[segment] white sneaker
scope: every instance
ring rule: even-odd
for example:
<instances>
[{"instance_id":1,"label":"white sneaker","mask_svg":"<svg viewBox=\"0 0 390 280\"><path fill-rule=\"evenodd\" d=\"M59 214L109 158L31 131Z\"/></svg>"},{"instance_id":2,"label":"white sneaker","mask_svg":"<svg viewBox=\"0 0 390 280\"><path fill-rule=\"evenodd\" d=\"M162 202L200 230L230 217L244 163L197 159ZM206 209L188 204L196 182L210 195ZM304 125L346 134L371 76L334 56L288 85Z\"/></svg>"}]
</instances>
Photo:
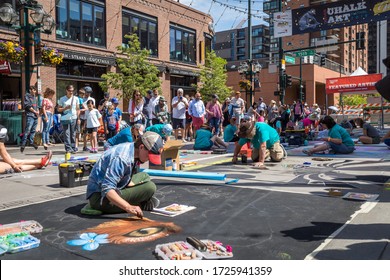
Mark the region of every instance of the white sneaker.
<instances>
[{"instance_id":1,"label":"white sneaker","mask_svg":"<svg viewBox=\"0 0 390 280\"><path fill-rule=\"evenodd\" d=\"M188 142L183 138L182 137L182 142L184 143Z\"/></svg>"}]
</instances>

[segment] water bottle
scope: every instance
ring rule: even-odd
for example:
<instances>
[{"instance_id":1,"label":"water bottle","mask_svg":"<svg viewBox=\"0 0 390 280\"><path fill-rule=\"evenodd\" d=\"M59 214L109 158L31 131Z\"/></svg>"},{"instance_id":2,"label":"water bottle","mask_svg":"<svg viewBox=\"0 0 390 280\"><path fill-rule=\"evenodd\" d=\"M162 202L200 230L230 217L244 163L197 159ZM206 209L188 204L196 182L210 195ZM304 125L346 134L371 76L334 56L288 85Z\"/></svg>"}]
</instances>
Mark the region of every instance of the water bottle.
<instances>
[{"instance_id":1,"label":"water bottle","mask_svg":"<svg viewBox=\"0 0 390 280\"><path fill-rule=\"evenodd\" d=\"M177 169L177 167L176 160L173 160L172 165L172 171L176 171Z\"/></svg>"},{"instance_id":2,"label":"water bottle","mask_svg":"<svg viewBox=\"0 0 390 280\"><path fill-rule=\"evenodd\" d=\"M71 153L70 152L66 152L65 155L65 162L69 162L67 161L70 160L71 156Z\"/></svg>"}]
</instances>

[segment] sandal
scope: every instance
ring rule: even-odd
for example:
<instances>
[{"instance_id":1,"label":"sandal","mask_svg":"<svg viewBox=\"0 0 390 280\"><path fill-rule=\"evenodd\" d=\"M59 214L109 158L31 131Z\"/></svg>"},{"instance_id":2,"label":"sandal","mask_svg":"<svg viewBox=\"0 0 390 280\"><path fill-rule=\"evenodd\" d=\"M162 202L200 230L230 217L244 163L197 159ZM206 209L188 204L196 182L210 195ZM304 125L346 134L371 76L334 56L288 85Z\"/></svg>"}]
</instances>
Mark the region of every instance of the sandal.
<instances>
[{"instance_id":1,"label":"sandal","mask_svg":"<svg viewBox=\"0 0 390 280\"><path fill-rule=\"evenodd\" d=\"M313 154L310 150L306 149L302 151L303 153L309 156L311 156Z\"/></svg>"}]
</instances>

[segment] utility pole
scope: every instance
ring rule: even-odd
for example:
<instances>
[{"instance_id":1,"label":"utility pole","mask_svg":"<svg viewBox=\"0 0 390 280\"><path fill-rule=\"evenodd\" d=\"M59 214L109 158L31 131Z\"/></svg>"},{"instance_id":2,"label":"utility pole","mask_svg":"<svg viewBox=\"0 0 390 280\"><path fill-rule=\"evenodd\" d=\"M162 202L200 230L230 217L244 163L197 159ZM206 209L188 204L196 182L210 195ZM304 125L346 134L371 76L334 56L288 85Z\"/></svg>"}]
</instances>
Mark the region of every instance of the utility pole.
<instances>
[{"instance_id":1,"label":"utility pole","mask_svg":"<svg viewBox=\"0 0 390 280\"><path fill-rule=\"evenodd\" d=\"M284 55L282 36L281 38L280 36L278 46L279 44L279 80L280 96L280 100L283 105L284 103L285 90L284 75L284 70L282 66L282 62ZM279 0L279 12L282 12L282 6L283 0Z\"/></svg>"},{"instance_id":2,"label":"utility pole","mask_svg":"<svg viewBox=\"0 0 390 280\"><path fill-rule=\"evenodd\" d=\"M253 70L252 51L252 33L251 14L251 0L248 0L248 62L250 87L249 98L249 104L247 104L248 108L253 105Z\"/></svg>"}]
</instances>

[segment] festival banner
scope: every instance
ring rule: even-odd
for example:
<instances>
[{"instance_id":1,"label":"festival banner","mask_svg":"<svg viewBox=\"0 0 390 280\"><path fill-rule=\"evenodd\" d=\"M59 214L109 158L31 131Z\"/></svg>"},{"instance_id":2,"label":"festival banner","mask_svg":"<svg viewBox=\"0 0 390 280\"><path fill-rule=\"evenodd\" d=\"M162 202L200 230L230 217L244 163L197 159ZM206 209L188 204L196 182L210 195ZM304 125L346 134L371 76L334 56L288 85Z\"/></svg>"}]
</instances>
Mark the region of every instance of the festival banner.
<instances>
[{"instance_id":1,"label":"festival banner","mask_svg":"<svg viewBox=\"0 0 390 280\"><path fill-rule=\"evenodd\" d=\"M386 20L390 17L390 0L348 0L346 1L340 1L332 3L297 9L292 10L292 33L293 35L331 29L338 28L377 21Z\"/></svg>"},{"instance_id":2,"label":"festival banner","mask_svg":"<svg viewBox=\"0 0 390 280\"><path fill-rule=\"evenodd\" d=\"M375 85L378 81L382 79L382 74L367 74L369 75L354 76L331 78L326 79L326 93L329 94L337 93L354 92L361 92L376 91Z\"/></svg>"}]
</instances>

